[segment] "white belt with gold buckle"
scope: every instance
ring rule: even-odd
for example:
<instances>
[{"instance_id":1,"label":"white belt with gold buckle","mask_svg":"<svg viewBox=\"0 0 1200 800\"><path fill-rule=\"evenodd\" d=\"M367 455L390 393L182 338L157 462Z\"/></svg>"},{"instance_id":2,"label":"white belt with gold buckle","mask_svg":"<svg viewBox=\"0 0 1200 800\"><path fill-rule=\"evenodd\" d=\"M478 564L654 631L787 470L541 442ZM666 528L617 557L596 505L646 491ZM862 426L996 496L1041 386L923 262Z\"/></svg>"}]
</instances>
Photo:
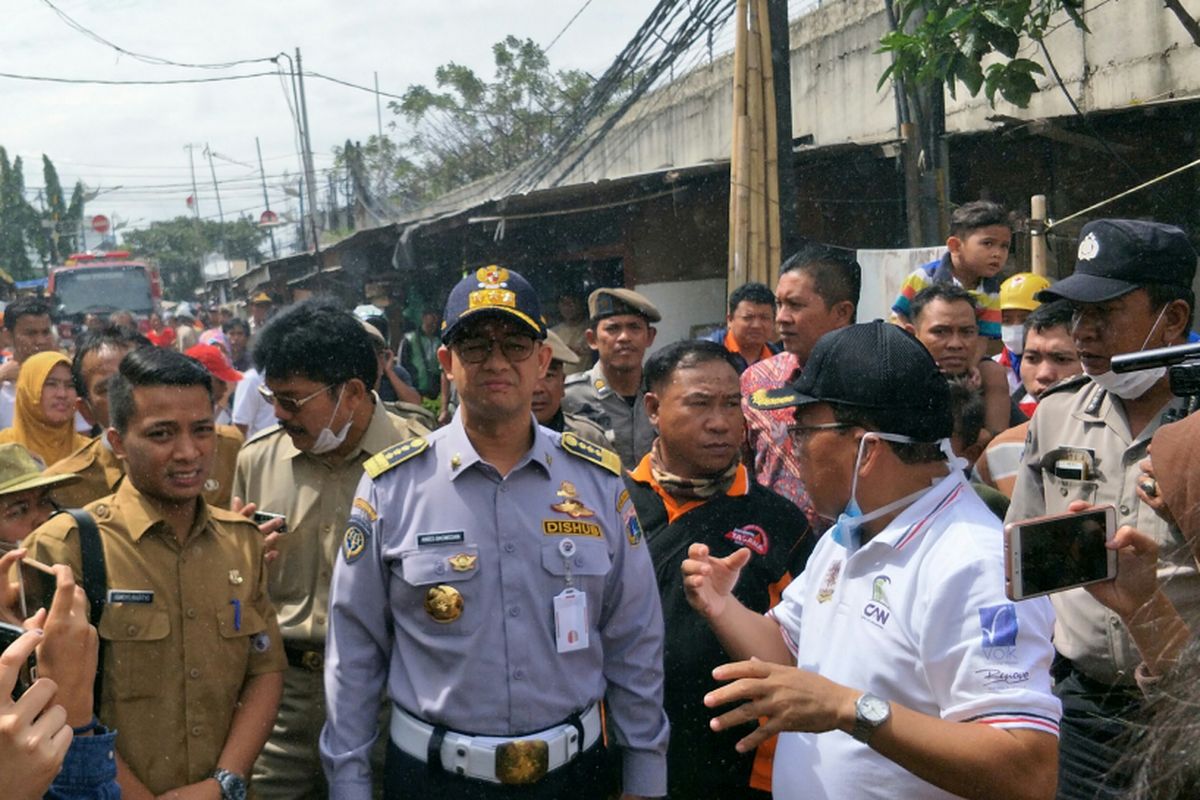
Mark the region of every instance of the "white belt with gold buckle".
<instances>
[{"instance_id":1,"label":"white belt with gold buckle","mask_svg":"<svg viewBox=\"0 0 1200 800\"><path fill-rule=\"evenodd\" d=\"M546 774L568 763L581 752L593 746L601 735L601 716L598 703L594 703L579 716L583 729L583 744L579 744L579 732L573 725L566 723L520 737L471 736L447 730L441 746L441 760L445 771L490 782L510 784L534 783ZM434 727L397 706L393 706L390 727L391 739L400 750L424 763L427 759L428 746Z\"/></svg>"}]
</instances>

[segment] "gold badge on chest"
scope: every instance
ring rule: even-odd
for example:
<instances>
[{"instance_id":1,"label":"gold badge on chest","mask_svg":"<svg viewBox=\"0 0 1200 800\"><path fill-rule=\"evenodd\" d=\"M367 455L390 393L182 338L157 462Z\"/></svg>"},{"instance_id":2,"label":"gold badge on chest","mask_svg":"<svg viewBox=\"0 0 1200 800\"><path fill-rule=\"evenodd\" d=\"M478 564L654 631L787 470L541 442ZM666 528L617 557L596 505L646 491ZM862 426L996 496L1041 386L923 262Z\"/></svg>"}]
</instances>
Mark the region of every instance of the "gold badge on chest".
<instances>
[{"instance_id":1,"label":"gold badge on chest","mask_svg":"<svg viewBox=\"0 0 1200 800\"><path fill-rule=\"evenodd\" d=\"M458 619L463 612L464 602L461 593L453 587L445 584L439 584L430 588L427 593L424 604L425 610L433 620L439 623L449 623Z\"/></svg>"},{"instance_id":2,"label":"gold badge on chest","mask_svg":"<svg viewBox=\"0 0 1200 800\"><path fill-rule=\"evenodd\" d=\"M552 510L560 513L564 513L574 518L592 517L596 514L579 500L577 490L573 483L563 480L556 495L564 500L551 505Z\"/></svg>"}]
</instances>

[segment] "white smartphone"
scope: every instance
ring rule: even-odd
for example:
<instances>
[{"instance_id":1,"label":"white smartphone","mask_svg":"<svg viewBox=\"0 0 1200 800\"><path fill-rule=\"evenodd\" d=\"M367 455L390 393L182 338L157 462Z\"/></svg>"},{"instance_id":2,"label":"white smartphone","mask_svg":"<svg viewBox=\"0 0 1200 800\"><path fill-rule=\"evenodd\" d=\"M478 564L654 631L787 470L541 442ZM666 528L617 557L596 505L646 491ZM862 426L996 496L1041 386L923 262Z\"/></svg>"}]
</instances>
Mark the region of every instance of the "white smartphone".
<instances>
[{"instance_id":1,"label":"white smartphone","mask_svg":"<svg viewBox=\"0 0 1200 800\"><path fill-rule=\"evenodd\" d=\"M1115 535L1115 509L1110 505L1079 513L1054 515L1013 522L1005 526L1006 595L1013 600L1023 600L1115 578L1117 574L1117 552L1104 546Z\"/></svg>"}]
</instances>

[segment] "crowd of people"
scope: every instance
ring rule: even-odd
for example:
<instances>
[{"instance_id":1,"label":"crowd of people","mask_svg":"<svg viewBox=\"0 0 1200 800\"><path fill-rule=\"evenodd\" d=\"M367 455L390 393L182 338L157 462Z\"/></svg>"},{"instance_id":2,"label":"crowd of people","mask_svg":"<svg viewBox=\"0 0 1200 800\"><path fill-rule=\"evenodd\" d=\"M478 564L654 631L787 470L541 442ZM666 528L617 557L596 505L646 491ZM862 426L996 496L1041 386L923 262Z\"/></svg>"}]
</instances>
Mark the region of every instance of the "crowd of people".
<instances>
[{"instance_id":1,"label":"crowd of people","mask_svg":"<svg viewBox=\"0 0 1200 800\"><path fill-rule=\"evenodd\" d=\"M724 324L703 338L656 343L660 309L633 288L606 287L557 295L558 324L548 326L538 287L503 265L474 268L409 331L395 331L380 307L313 299L278 309L265 293L250 298L251 319L177 306L171 318L89 320L68 354L56 343L49 306L34 297L4 309L13 357L0 367L0 620L27 629L0 656L0 796L16 798L350 798L417 796L479 798L1094 798L1186 796L1200 778L1200 760L1177 748L1169 732L1188 727L1197 656L1190 629L1200 611L1200 483L1195 478L1196 398L1176 396L1166 368L1114 373L1113 357L1191 341L1197 254L1181 229L1148 221L1096 220L1082 228L1073 273L1059 282L1008 269L1012 230L1006 210L982 200L956 209L945 256L908 276L887 320L857 320L863 273L849 251L810 244L781 263L777 285L733 287ZM1006 594L1004 521L1112 506L1119 571L1114 579L1018 602ZM38 679L13 692L32 653Z\"/></svg>"}]
</instances>

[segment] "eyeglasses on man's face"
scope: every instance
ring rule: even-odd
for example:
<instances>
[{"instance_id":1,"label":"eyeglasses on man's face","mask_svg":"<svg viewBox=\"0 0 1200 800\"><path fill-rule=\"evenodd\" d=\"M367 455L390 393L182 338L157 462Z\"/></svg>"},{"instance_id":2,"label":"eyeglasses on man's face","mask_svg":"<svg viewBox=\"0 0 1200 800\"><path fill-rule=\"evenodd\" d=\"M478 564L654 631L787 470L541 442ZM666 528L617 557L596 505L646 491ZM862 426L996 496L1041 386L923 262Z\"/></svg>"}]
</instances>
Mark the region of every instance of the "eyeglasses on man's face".
<instances>
[{"instance_id":1,"label":"eyeglasses on man's face","mask_svg":"<svg viewBox=\"0 0 1200 800\"><path fill-rule=\"evenodd\" d=\"M522 334L505 334L501 336L475 336L465 337L454 342L451 347L463 362L469 364L479 364L485 362L490 356L495 346L499 345L500 351L509 362L514 363L526 360L533 354L536 348L536 341L533 337Z\"/></svg>"},{"instance_id":2,"label":"eyeglasses on man's face","mask_svg":"<svg viewBox=\"0 0 1200 800\"><path fill-rule=\"evenodd\" d=\"M806 440L813 434L820 431L847 430L858 426L848 423L831 422L833 423L825 423L806 425L794 424L788 426L789 435L798 442Z\"/></svg>"},{"instance_id":3,"label":"eyeglasses on man's face","mask_svg":"<svg viewBox=\"0 0 1200 800\"><path fill-rule=\"evenodd\" d=\"M304 405L322 393L332 388L338 384L328 384L318 389L309 395L299 399L283 396L278 396L264 385L260 385L256 388L263 400L269 404L276 405L285 412L292 415L299 413Z\"/></svg>"}]
</instances>

